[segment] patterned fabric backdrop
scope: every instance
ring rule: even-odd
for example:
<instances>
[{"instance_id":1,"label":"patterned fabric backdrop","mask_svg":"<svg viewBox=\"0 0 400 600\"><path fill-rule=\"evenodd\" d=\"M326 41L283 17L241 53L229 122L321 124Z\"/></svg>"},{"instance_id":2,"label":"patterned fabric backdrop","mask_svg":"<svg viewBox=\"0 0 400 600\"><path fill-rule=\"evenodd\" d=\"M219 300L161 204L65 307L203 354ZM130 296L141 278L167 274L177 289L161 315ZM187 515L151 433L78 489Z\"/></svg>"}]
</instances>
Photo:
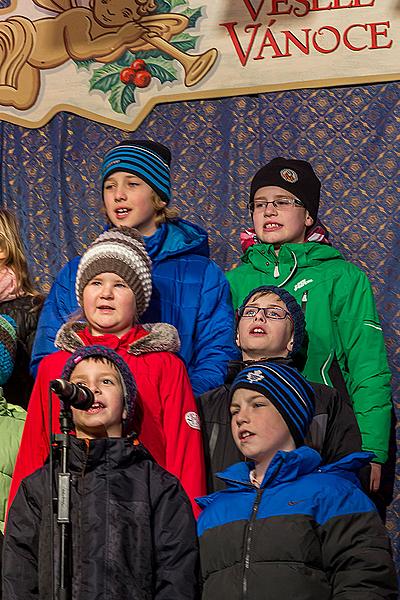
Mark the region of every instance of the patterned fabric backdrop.
<instances>
[{"instance_id":1,"label":"patterned fabric backdrop","mask_svg":"<svg viewBox=\"0 0 400 600\"><path fill-rule=\"evenodd\" d=\"M37 285L47 292L59 268L69 259L82 252L101 230L105 221L100 193L99 166L106 150L123 139L144 137L163 141L173 151L173 193L182 216L205 227L209 231L212 256L224 270L238 263L240 254L239 233L249 222L246 210L249 183L256 169L262 164L279 155L310 160L323 183L321 218L331 233L331 239L347 258L366 271L374 288L394 376L395 412L400 415L399 324L399 222L398 157L395 146L398 129L398 83L357 87L291 91L238 98L170 104L157 106L135 134L128 134L66 113L58 115L46 126L38 130L29 130L6 123L1 123L1 205L16 212L20 220L32 270ZM386 523L393 539L400 573L400 462L398 458L394 498Z\"/></svg>"}]
</instances>

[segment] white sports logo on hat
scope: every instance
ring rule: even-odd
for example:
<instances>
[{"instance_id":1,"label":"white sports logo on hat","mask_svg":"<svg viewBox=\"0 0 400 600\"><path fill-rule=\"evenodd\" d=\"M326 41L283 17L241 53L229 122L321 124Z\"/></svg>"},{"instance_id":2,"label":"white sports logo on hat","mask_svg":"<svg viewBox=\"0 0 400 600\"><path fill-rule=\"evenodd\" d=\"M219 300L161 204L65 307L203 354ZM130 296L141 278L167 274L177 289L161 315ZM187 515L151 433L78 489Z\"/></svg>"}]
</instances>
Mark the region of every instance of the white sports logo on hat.
<instances>
[{"instance_id":1,"label":"white sports logo on hat","mask_svg":"<svg viewBox=\"0 0 400 600\"><path fill-rule=\"evenodd\" d=\"M286 181L290 183L295 183L298 181L298 177L297 173L294 170L286 168L280 171L280 174L282 178Z\"/></svg>"},{"instance_id":2,"label":"white sports logo on hat","mask_svg":"<svg viewBox=\"0 0 400 600\"><path fill-rule=\"evenodd\" d=\"M247 378L249 382L253 383L263 380L264 376L262 372L263 371L257 370L255 371L253 371L247 374Z\"/></svg>"}]
</instances>

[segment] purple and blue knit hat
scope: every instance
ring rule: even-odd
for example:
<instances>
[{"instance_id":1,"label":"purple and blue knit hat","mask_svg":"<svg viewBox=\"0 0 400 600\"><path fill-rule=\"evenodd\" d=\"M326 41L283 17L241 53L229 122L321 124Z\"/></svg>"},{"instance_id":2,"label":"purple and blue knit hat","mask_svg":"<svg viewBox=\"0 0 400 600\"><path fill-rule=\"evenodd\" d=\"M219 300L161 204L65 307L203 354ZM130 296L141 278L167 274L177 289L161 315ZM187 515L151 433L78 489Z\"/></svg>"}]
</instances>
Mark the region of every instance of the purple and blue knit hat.
<instances>
[{"instance_id":1,"label":"purple and blue knit hat","mask_svg":"<svg viewBox=\"0 0 400 600\"><path fill-rule=\"evenodd\" d=\"M234 392L242 388L258 392L268 399L278 411L284 420L297 447L304 445L304 440L314 416L315 408L314 392L311 386L297 370L287 366L266 361L264 362L257 362L243 369L235 378L229 391L229 399L231 403Z\"/></svg>"},{"instance_id":2,"label":"purple and blue knit hat","mask_svg":"<svg viewBox=\"0 0 400 600\"><path fill-rule=\"evenodd\" d=\"M167 205L171 199L170 169L171 159L170 150L165 146L157 142L146 140L128 140L109 150L104 158L101 171L102 185L109 176L118 171L122 171L130 173L137 176L148 184Z\"/></svg>"},{"instance_id":3,"label":"purple and blue knit hat","mask_svg":"<svg viewBox=\"0 0 400 600\"><path fill-rule=\"evenodd\" d=\"M284 302L292 320L294 329L293 336L293 347L287 356L294 356L301 348L303 343L305 332L305 319L304 314L300 306L294 297L285 289L277 286L270 285L268 286L261 286L254 289L246 296L241 305L237 310L237 324L239 321L244 309L254 295L260 293L272 293L276 295Z\"/></svg>"},{"instance_id":4,"label":"purple and blue knit hat","mask_svg":"<svg viewBox=\"0 0 400 600\"><path fill-rule=\"evenodd\" d=\"M133 429L133 420L137 394L137 388L135 380L132 373L127 364L122 357L113 350L104 346L96 345L92 346L84 346L76 350L69 358L65 364L61 377L66 380L69 381L73 371L78 364L83 360L87 360L93 358L104 359L113 364L119 374L123 391L123 395L124 405L127 412L127 416L124 423L124 434L130 433Z\"/></svg>"}]
</instances>

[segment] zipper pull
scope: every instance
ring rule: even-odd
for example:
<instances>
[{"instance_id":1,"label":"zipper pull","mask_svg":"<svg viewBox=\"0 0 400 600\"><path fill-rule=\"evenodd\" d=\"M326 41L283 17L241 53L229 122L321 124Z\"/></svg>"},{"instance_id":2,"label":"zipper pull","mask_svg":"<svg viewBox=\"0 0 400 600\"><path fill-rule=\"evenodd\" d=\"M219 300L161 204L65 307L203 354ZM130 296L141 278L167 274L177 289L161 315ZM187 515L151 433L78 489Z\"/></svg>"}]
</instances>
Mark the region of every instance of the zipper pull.
<instances>
[{"instance_id":1,"label":"zipper pull","mask_svg":"<svg viewBox=\"0 0 400 600\"><path fill-rule=\"evenodd\" d=\"M308 299L308 290L305 290L302 296L301 300L301 304L302 312L305 313L306 311L306 307Z\"/></svg>"},{"instance_id":2,"label":"zipper pull","mask_svg":"<svg viewBox=\"0 0 400 600\"><path fill-rule=\"evenodd\" d=\"M276 263L274 269L274 278L278 278L280 275L279 269L279 265L280 264Z\"/></svg>"}]
</instances>

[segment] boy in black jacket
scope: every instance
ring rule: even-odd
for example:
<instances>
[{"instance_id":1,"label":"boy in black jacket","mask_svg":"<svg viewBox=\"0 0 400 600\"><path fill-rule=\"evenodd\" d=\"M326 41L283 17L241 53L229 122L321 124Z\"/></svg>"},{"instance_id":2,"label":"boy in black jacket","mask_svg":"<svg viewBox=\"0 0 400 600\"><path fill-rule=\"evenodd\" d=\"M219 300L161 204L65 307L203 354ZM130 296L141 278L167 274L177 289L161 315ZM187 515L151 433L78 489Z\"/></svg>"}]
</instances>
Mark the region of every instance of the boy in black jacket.
<instances>
[{"instance_id":1,"label":"boy in black jacket","mask_svg":"<svg viewBox=\"0 0 400 600\"><path fill-rule=\"evenodd\" d=\"M230 430L229 392L232 381L238 372L253 361L271 361L294 367L301 358L301 350L305 335L305 321L302 309L292 295L283 288L272 286L262 286L251 291L237 312L236 342L242 353L242 361L230 363L230 369L225 384L200 396L198 402L202 425L206 461L208 493L225 488L224 483L214 475L236 462L245 459L234 443ZM352 407L334 388L318 383L311 383L315 396L315 415L306 438L305 443L319 452L325 463L332 463L353 452L361 451L361 436Z\"/></svg>"},{"instance_id":2,"label":"boy in black jacket","mask_svg":"<svg viewBox=\"0 0 400 600\"><path fill-rule=\"evenodd\" d=\"M176 478L157 465L131 432L136 394L136 387L132 374L123 359L111 349L100 346L80 347L65 364L62 378L92 389L95 400L90 409L83 411L72 408L76 437L71 437L68 468L71 473L72 570L71 595L72 600L148 600L197 599L197 573L198 553L194 518L189 500ZM48 495L49 463L23 480L9 513L3 553L3 600L52 600L50 518ZM55 524L55 557L58 557L59 533ZM56 460L54 469L55 481L61 466ZM59 574L55 568L56 583Z\"/></svg>"}]
</instances>

